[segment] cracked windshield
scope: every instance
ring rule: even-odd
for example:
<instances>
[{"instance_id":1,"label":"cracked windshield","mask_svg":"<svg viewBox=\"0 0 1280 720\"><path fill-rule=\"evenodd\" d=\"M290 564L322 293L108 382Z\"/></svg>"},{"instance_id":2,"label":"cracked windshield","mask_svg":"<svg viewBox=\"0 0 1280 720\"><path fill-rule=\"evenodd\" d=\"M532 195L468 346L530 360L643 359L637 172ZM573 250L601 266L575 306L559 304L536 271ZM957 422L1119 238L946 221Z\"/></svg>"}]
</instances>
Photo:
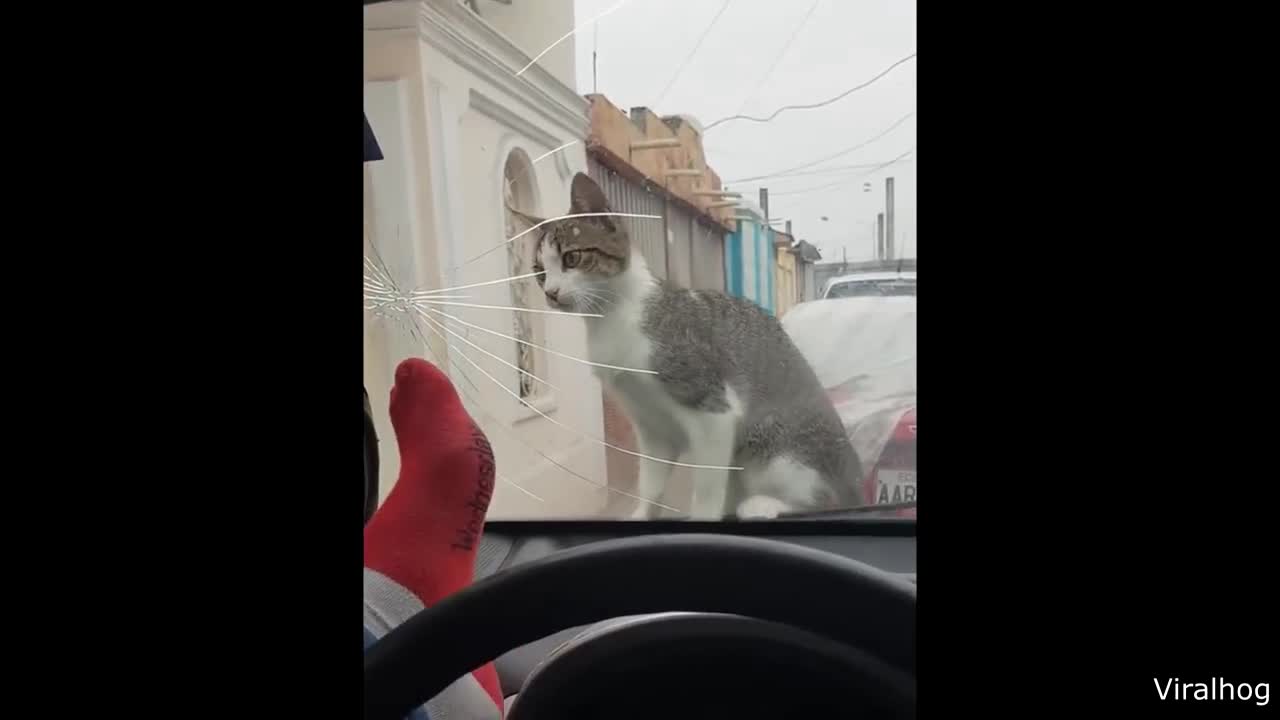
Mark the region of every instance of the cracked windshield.
<instances>
[{"instance_id":1,"label":"cracked windshield","mask_svg":"<svg viewBox=\"0 0 1280 720\"><path fill-rule=\"evenodd\" d=\"M364 377L378 499L391 494L401 469L391 398L401 363L428 363L442 373L493 454L493 479L474 502L489 519L770 519L784 517L916 517L916 5L909 0L426 0L367 5L364 17Z\"/></svg>"}]
</instances>

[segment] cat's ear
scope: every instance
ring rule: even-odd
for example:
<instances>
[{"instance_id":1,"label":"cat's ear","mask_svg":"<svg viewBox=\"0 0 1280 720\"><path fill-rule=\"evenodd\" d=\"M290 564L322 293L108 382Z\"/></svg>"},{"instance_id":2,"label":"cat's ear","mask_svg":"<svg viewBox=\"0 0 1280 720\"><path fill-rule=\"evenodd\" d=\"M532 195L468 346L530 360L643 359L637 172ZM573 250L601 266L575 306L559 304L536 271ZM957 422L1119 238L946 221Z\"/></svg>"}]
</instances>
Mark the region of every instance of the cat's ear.
<instances>
[{"instance_id":1,"label":"cat's ear","mask_svg":"<svg viewBox=\"0 0 1280 720\"><path fill-rule=\"evenodd\" d=\"M604 194L599 185L586 174L579 172L573 177L570 194L571 198L570 209L570 214L597 213L611 212ZM591 222L602 226L610 230L614 230L614 225L610 217L606 216L586 218L583 222Z\"/></svg>"}]
</instances>

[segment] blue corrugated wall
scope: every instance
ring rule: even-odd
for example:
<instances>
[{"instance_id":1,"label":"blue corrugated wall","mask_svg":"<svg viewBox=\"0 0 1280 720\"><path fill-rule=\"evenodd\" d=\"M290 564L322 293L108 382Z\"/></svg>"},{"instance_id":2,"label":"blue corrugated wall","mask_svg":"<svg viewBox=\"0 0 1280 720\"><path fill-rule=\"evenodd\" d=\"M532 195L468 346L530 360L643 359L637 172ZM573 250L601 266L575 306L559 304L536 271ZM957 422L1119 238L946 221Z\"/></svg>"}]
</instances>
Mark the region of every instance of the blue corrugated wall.
<instances>
[{"instance_id":1,"label":"blue corrugated wall","mask_svg":"<svg viewBox=\"0 0 1280 720\"><path fill-rule=\"evenodd\" d=\"M728 235L725 246L726 288L729 294L750 299L772 314L774 310L774 260L772 244L773 231L760 223L739 220L736 231Z\"/></svg>"},{"instance_id":2,"label":"blue corrugated wall","mask_svg":"<svg viewBox=\"0 0 1280 720\"><path fill-rule=\"evenodd\" d=\"M764 279L760 273L760 269L765 265L760 264L760 225L751 222L751 247L755 260L755 295L751 296L751 300L753 300L759 305L764 305L760 300L760 283L764 283Z\"/></svg>"},{"instance_id":3,"label":"blue corrugated wall","mask_svg":"<svg viewBox=\"0 0 1280 720\"><path fill-rule=\"evenodd\" d=\"M765 255L765 263L769 269L766 274L767 286L762 303L771 314L775 313L775 306L774 277L777 265L775 254L776 250L773 243L775 238L773 229L769 228L766 233L765 244L763 248Z\"/></svg>"},{"instance_id":4,"label":"blue corrugated wall","mask_svg":"<svg viewBox=\"0 0 1280 720\"><path fill-rule=\"evenodd\" d=\"M725 248L725 273L727 280L727 285L726 289L729 294L741 297L743 289L743 270L742 266L743 254L741 227L741 223L738 231L727 236Z\"/></svg>"}]
</instances>

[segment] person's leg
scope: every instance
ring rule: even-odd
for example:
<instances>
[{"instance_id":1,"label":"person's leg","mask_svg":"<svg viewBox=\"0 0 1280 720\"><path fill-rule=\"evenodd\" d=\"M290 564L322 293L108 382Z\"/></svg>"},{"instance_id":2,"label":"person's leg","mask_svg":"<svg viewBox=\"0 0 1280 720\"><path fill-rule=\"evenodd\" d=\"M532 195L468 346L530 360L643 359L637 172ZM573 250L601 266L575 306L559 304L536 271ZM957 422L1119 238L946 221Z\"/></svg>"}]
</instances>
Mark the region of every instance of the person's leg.
<instances>
[{"instance_id":1,"label":"person's leg","mask_svg":"<svg viewBox=\"0 0 1280 720\"><path fill-rule=\"evenodd\" d=\"M395 487L364 528L364 626L377 637L472 582L475 556L494 486L494 458L486 437L466 412L450 380L434 366L422 359L407 359L398 366L390 400L390 414L399 449L401 470ZM495 669L489 663L462 678L426 706L432 719L476 720L502 717L503 699Z\"/></svg>"},{"instance_id":2,"label":"person's leg","mask_svg":"<svg viewBox=\"0 0 1280 720\"><path fill-rule=\"evenodd\" d=\"M427 713L425 705L410 712L403 720L433 720ZM364 633L364 645L366 651L376 644L379 638L370 631L367 621ZM447 718L447 715L441 717Z\"/></svg>"}]
</instances>

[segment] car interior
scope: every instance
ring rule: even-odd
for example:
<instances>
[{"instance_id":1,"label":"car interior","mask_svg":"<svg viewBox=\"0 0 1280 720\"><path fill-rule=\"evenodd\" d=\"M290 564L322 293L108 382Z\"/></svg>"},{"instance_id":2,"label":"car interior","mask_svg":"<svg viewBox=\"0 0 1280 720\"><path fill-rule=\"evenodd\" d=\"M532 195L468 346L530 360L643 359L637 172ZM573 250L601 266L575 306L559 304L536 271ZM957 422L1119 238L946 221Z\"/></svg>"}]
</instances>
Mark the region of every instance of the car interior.
<instances>
[{"instance_id":1,"label":"car interior","mask_svg":"<svg viewBox=\"0 0 1280 720\"><path fill-rule=\"evenodd\" d=\"M512 720L621 717L899 717L914 716L915 519L712 521L495 521L488 525L477 556L476 583L392 631L365 656L365 717L397 719L479 664L494 659Z\"/></svg>"}]
</instances>

